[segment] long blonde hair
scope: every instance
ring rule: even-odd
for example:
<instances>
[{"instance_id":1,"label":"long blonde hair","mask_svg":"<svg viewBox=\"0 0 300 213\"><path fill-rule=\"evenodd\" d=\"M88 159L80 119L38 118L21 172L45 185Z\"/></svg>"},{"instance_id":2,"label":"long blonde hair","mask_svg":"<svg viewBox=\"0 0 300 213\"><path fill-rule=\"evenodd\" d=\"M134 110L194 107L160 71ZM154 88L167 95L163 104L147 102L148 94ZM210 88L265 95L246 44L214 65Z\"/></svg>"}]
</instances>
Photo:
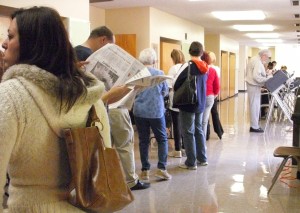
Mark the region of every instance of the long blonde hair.
<instances>
[{"instance_id":1,"label":"long blonde hair","mask_svg":"<svg viewBox=\"0 0 300 213\"><path fill-rule=\"evenodd\" d=\"M171 57L175 65L176 64L181 64L185 63L185 59L184 55L181 50L177 49L173 49L171 53Z\"/></svg>"}]
</instances>

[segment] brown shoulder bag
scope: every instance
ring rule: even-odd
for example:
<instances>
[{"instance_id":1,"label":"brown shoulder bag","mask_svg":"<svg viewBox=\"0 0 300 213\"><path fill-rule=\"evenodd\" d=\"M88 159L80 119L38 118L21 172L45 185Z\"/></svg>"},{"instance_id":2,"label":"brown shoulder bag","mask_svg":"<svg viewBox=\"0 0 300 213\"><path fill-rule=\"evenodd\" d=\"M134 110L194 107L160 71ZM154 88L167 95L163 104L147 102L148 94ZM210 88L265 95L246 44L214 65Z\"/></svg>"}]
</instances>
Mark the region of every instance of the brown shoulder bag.
<instances>
[{"instance_id":1,"label":"brown shoulder bag","mask_svg":"<svg viewBox=\"0 0 300 213\"><path fill-rule=\"evenodd\" d=\"M118 155L115 149L111 148L105 148L102 136L100 134L98 127L95 126L95 122L101 122L97 115L94 106L92 106L89 112L89 117L85 128L77 128L65 129L64 134L66 142L72 175L72 180L70 186L70 202L74 205L88 212L112 212L120 210L126 206L134 200L134 198L128 186L127 186Z\"/></svg>"}]
</instances>

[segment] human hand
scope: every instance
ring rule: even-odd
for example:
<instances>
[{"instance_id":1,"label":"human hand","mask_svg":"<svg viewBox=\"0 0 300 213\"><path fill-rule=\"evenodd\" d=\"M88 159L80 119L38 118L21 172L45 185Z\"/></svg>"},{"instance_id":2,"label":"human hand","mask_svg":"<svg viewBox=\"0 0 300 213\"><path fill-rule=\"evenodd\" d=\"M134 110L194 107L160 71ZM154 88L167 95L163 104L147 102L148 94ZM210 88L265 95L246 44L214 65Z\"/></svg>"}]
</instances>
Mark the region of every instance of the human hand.
<instances>
[{"instance_id":1,"label":"human hand","mask_svg":"<svg viewBox=\"0 0 300 213\"><path fill-rule=\"evenodd\" d=\"M78 61L76 65L77 65L78 68L83 68L87 63L88 65L89 61Z\"/></svg>"}]
</instances>

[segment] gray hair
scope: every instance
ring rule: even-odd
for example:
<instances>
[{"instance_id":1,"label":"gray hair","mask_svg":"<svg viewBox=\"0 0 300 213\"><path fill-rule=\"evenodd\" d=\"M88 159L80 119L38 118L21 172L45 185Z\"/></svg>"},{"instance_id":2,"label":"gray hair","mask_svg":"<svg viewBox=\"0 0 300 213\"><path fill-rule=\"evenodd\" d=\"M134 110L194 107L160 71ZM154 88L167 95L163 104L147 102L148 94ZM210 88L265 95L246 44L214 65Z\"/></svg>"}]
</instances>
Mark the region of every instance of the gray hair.
<instances>
[{"instance_id":1,"label":"gray hair","mask_svg":"<svg viewBox=\"0 0 300 213\"><path fill-rule=\"evenodd\" d=\"M143 50L140 53L139 57L139 61L145 65L151 65L155 64L157 60L157 56L155 50L152 48L147 48Z\"/></svg>"},{"instance_id":2,"label":"gray hair","mask_svg":"<svg viewBox=\"0 0 300 213\"><path fill-rule=\"evenodd\" d=\"M271 55L269 50L267 49L263 49L259 51L258 54L260 57L264 55L268 55L269 58L270 56Z\"/></svg>"}]
</instances>

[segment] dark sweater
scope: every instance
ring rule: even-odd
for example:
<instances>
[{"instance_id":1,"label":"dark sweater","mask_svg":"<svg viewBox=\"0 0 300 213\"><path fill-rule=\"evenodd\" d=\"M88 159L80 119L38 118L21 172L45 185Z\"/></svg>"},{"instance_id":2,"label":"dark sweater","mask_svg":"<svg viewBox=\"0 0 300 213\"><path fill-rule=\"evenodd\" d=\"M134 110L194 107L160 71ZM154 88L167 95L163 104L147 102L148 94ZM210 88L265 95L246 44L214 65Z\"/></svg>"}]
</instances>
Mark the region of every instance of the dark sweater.
<instances>
[{"instance_id":1,"label":"dark sweater","mask_svg":"<svg viewBox=\"0 0 300 213\"><path fill-rule=\"evenodd\" d=\"M92 54L92 50L89 48L85 47L81 45L79 45L74 48L77 56L77 59L80 61L84 61Z\"/></svg>"}]
</instances>

